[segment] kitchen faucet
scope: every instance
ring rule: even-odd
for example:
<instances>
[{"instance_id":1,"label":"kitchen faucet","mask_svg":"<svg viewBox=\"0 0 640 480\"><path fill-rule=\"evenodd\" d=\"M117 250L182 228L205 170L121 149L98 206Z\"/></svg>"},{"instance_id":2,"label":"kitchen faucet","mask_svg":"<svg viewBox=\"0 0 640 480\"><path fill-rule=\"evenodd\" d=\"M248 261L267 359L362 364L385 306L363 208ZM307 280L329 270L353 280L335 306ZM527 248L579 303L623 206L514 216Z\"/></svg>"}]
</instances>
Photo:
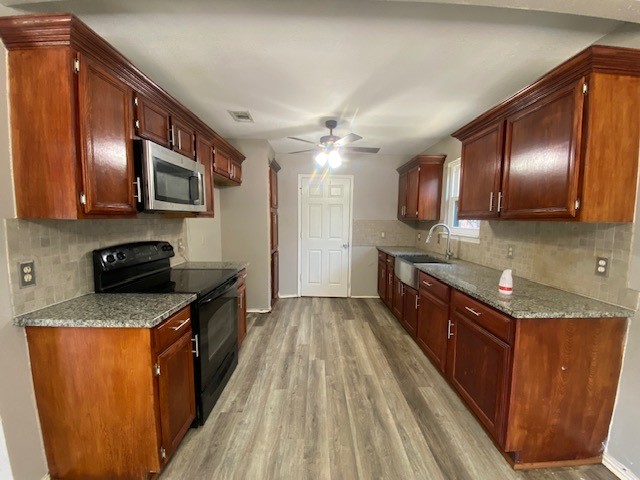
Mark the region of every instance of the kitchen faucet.
<instances>
[{"instance_id":1,"label":"kitchen faucet","mask_svg":"<svg viewBox=\"0 0 640 480\"><path fill-rule=\"evenodd\" d=\"M425 243L429 243L430 240L435 229L440 226L446 230L447 234L447 245L445 255L445 259L448 260L453 256L453 252L451 250L451 230L449 226L444 223L438 223L433 225L429 231L427 238Z\"/></svg>"}]
</instances>

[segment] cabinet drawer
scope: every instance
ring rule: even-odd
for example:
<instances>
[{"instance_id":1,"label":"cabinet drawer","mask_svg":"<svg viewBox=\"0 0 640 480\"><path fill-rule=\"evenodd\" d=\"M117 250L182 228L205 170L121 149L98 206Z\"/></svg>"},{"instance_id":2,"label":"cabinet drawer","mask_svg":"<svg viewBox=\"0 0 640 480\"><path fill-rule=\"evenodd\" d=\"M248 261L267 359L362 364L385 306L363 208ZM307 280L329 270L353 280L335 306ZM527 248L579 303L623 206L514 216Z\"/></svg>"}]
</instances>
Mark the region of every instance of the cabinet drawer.
<instances>
[{"instance_id":1,"label":"cabinet drawer","mask_svg":"<svg viewBox=\"0 0 640 480\"><path fill-rule=\"evenodd\" d=\"M497 337L510 344L512 343L514 322L511 318L500 313L488 306L459 292L454 290L452 298L452 302L454 310L459 312L466 318L471 320Z\"/></svg>"},{"instance_id":2,"label":"cabinet drawer","mask_svg":"<svg viewBox=\"0 0 640 480\"><path fill-rule=\"evenodd\" d=\"M156 353L161 353L169 346L181 336L190 329L191 325L190 316L191 313L190 306L187 306L169 318L153 329L153 336Z\"/></svg>"},{"instance_id":3,"label":"cabinet drawer","mask_svg":"<svg viewBox=\"0 0 640 480\"><path fill-rule=\"evenodd\" d=\"M238 275L238 288L244 285L245 285L246 281L247 273L246 269L244 269L240 271Z\"/></svg>"},{"instance_id":4,"label":"cabinet drawer","mask_svg":"<svg viewBox=\"0 0 640 480\"><path fill-rule=\"evenodd\" d=\"M387 254L383 252L379 251L378 252L378 260L381 261L386 262L387 256Z\"/></svg>"},{"instance_id":5,"label":"cabinet drawer","mask_svg":"<svg viewBox=\"0 0 640 480\"><path fill-rule=\"evenodd\" d=\"M439 299L448 304L450 296L450 287L431 276L423 272L419 272L419 288L421 293L429 294Z\"/></svg>"}]
</instances>

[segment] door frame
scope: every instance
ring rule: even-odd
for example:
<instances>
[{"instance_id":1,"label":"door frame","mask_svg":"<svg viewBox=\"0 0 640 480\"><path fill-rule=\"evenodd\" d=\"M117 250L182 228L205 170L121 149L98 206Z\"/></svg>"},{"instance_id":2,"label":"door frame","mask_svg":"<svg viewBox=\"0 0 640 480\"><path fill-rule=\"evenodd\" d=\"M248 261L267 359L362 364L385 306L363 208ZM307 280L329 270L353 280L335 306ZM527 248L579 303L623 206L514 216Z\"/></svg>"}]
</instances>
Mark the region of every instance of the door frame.
<instances>
[{"instance_id":1,"label":"door frame","mask_svg":"<svg viewBox=\"0 0 640 480\"><path fill-rule=\"evenodd\" d=\"M311 174L298 174L297 212L297 296L301 298L301 284L302 280L301 265L301 242L302 236L301 225L301 219L302 187L304 179L311 179L322 175L323 180L332 178L349 180L350 185L349 226L348 253L347 290L347 298L351 298L352 250L353 222L353 202L354 180L354 175L335 175L331 174L323 175L319 172Z\"/></svg>"}]
</instances>

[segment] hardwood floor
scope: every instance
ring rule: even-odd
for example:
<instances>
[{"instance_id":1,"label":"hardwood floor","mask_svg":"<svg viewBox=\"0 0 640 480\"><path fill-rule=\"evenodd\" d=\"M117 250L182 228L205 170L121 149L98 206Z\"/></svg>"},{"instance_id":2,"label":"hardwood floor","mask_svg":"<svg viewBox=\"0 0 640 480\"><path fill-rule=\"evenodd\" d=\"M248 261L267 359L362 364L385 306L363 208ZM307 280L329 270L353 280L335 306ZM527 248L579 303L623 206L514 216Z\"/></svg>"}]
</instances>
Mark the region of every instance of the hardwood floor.
<instances>
[{"instance_id":1,"label":"hardwood floor","mask_svg":"<svg viewBox=\"0 0 640 480\"><path fill-rule=\"evenodd\" d=\"M554 480L600 480L617 478L601 465L583 467L516 472L511 469L474 418L379 299L281 299L271 314L251 315L237 370L204 427L190 431L160 479L373 479L494 480L507 479Z\"/></svg>"}]
</instances>

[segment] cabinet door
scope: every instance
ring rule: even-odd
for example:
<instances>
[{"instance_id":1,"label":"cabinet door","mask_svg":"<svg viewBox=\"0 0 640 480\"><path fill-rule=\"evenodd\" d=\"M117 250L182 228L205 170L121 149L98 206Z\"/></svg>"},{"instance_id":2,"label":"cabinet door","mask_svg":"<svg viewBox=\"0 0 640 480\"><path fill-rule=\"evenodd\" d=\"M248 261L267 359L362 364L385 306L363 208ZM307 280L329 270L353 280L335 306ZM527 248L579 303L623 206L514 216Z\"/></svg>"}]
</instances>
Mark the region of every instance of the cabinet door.
<instances>
[{"instance_id":1,"label":"cabinet door","mask_svg":"<svg viewBox=\"0 0 640 480\"><path fill-rule=\"evenodd\" d=\"M576 201L578 197L578 181L582 132L582 118L584 98L583 90L584 78L580 81L562 89L515 114L507 119L503 182L503 198L501 216L505 218L570 218L576 215Z\"/></svg>"},{"instance_id":2,"label":"cabinet door","mask_svg":"<svg viewBox=\"0 0 640 480\"><path fill-rule=\"evenodd\" d=\"M398 205L398 211L397 215L398 219L404 219L406 214L407 187L408 177L408 173L404 173L399 176Z\"/></svg>"},{"instance_id":3,"label":"cabinet door","mask_svg":"<svg viewBox=\"0 0 640 480\"><path fill-rule=\"evenodd\" d=\"M202 216L214 216L214 194L213 171L213 153L212 144L206 137L199 133L196 138L196 157L197 161L203 164L205 169L205 190L207 210L204 214L199 214Z\"/></svg>"},{"instance_id":4,"label":"cabinet door","mask_svg":"<svg viewBox=\"0 0 640 480\"><path fill-rule=\"evenodd\" d=\"M87 58L81 58L82 67L78 75L79 128L81 143L81 161L83 181L84 205L84 214L132 214L136 212L133 189L134 168L132 134L132 90L101 66Z\"/></svg>"},{"instance_id":5,"label":"cabinet door","mask_svg":"<svg viewBox=\"0 0 640 480\"><path fill-rule=\"evenodd\" d=\"M229 178L230 175L231 161L229 156L224 152L218 148L214 148L214 172Z\"/></svg>"},{"instance_id":6,"label":"cabinet door","mask_svg":"<svg viewBox=\"0 0 640 480\"><path fill-rule=\"evenodd\" d=\"M504 440L506 411L508 395L508 383L510 367L511 347L478 325L459 311L455 309L453 321L455 325L452 341L453 354L450 369L451 382L468 405L488 431L501 445Z\"/></svg>"},{"instance_id":7,"label":"cabinet door","mask_svg":"<svg viewBox=\"0 0 640 480\"><path fill-rule=\"evenodd\" d=\"M416 339L418 344L426 355L431 359L435 366L443 372L445 371L447 341L449 314L449 305L436 298L421 292L419 299L419 304Z\"/></svg>"},{"instance_id":8,"label":"cabinet door","mask_svg":"<svg viewBox=\"0 0 640 480\"><path fill-rule=\"evenodd\" d=\"M407 172L406 183L406 199L405 218L409 218L414 219L418 217L418 207L419 185L419 167L415 167Z\"/></svg>"},{"instance_id":9,"label":"cabinet door","mask_svg":"<svg viewBox=\"0 0 640 480\"><path fill-rule=\"evenodd\" d=\"M231 161L231 166L230 179L231 179L239 184L241 184L242 180L242 167L240 163L239 162Z\"/></svg>"},{"instance_id":10,"label":"cabinet door","mask_svg":"<svg viewBox=\"0 0 640 480\"><path fill-rule=\"evenodd\" d=\"M387 278L386 261L384 260L378 260L378 292L380 299L385 300L386 296L386 287L387 283L386 276Z\"/></svg>"},{"instance_id":11,"label":"cabinet door","mask_svg":"<svg viewBox=\"0 0 640 480\"><path fill-rule=\"evenodd\" d=\"M437 164L424 164L420 165L419 180L418 209L418 219L422 221L439 221L441 210L442 187L443 181L443 163Z\"/></svg>"},{"instance_id":12,"label":"cabinet door","mask_svg":"<svg viewBox=\"0 0 640 480\"><path fill-rule=\"evenodd\" d=\"M170 117L169 112L155 103L141 95L137 93L135 102L136 104L136 132L139 137L147 139L159 144L167 148L171 148L170 141Z\"/></svg>"},{"instance_id":13,"label":"cabinet door","mask_svg":"<svg viewBox=\"0 0 640 480\"><path fill-rule=\"evenodd\" d=\"M405 285L403 286L404 292L403 303L402 322L405 328L411 336L415 338L417 326L418 317L419 301L418 292L412 288Z\"/></svg>"},{"instance_id":14,"label":"cabinet door","mask_svg":"<svg viewBox=\"0 0 640 480\"><path fill-rule=\"evenodd\" d=\"M195 416L195 403L193 357L192 352L191 331L189 331L158 356L157 363L160 369L160 374L158 378L159 405L160 417L162 446L166 452L166 462L177 447L190 426Z\"/></svg>"},{"instance_id":15,"label":"cabinet door","mask_svg":"<svg viewBox=\"0 0 640 480\"><path fill-rule=\"evenodd\" d=\"M242 285L238 287L238 347L239 349L246 335L247 328L246 323L246 285L242 283Z\"/></svg>"},{"instance_id":16,"label":"cabinet door","mask_svg":"<svg viewBox=\"0 0 640 480\"><path fill-rule=\"evenodd\" d=\"M278 181L277 172L272 168L269 169L270 191L270 198L271 208L276 209L278 208Z\"/></svg>"},{"instance_id":17,"label":"cabinet door","mask_svg":"<svg viewBox=\"0 0 640 480\"><path fill-rule=\"evenodd\" d=\"M278 248L278 214L277 210L271 210L270 214L271 222L270 228L271 238L271 251L273 252L277 250Z\"/></svg>"},{"instance_id":18,"label":"cabinet door","mask_svg":"<svg viewBox=\"0 0 640 480\"><path fill-rule=\"evenodd\" d=\"M173 117L171 118L172 140L173 138L172 147L173 150L183 155L193 159L195 158L195 134L194 129L185 122L178 118Z\"/></svg>"},{"instance_id":19,"label":"cabinet door","mask_svg":"<svg viewBox=\"0 0 640 480\"><path fill-rule=\"evenodd\" d=\"M466 219L498 218L498 200L500 189L504 133L504 121L486 129L463 141L462 145L460 189L459 193L458 218Z\"/></svg>"},{"instance_id":20,"label":"cabinet door","mask_svg":"<svg viewBox=\"0 0 640 480\"><path fill-rule=\"evenodd\" d=\"M272 288L271 287L272 293L272 306L274 302L279 298L279 255L278 251L272 252L271 270L271 274L272 280L271 284Z\"/></svg>"},{"instance_id":21,"label":"cabinet door","mask_svg":"<svg viewBox=\"0 0 640 480\"><path fill-rule=\"evenodd\" d=\"M385 302L387 304L388 308L392 309L393 307L394 277L394 270L393 263L389 263L389 260L387 260L387 265L386 272L387 280Z\"/></svg>"},{"instance_id":22,"label":"cabinet door","mask_svg":"<svg viewBox=\"0 0 640 480\"><path fill-rule=\"evenodd\" d=\"M404 301L404 284L392 273L393 278L392 283L393 288L392 301L392 310L395 316L400 320L402 320Z\"/></svg>"}]
</instances>

